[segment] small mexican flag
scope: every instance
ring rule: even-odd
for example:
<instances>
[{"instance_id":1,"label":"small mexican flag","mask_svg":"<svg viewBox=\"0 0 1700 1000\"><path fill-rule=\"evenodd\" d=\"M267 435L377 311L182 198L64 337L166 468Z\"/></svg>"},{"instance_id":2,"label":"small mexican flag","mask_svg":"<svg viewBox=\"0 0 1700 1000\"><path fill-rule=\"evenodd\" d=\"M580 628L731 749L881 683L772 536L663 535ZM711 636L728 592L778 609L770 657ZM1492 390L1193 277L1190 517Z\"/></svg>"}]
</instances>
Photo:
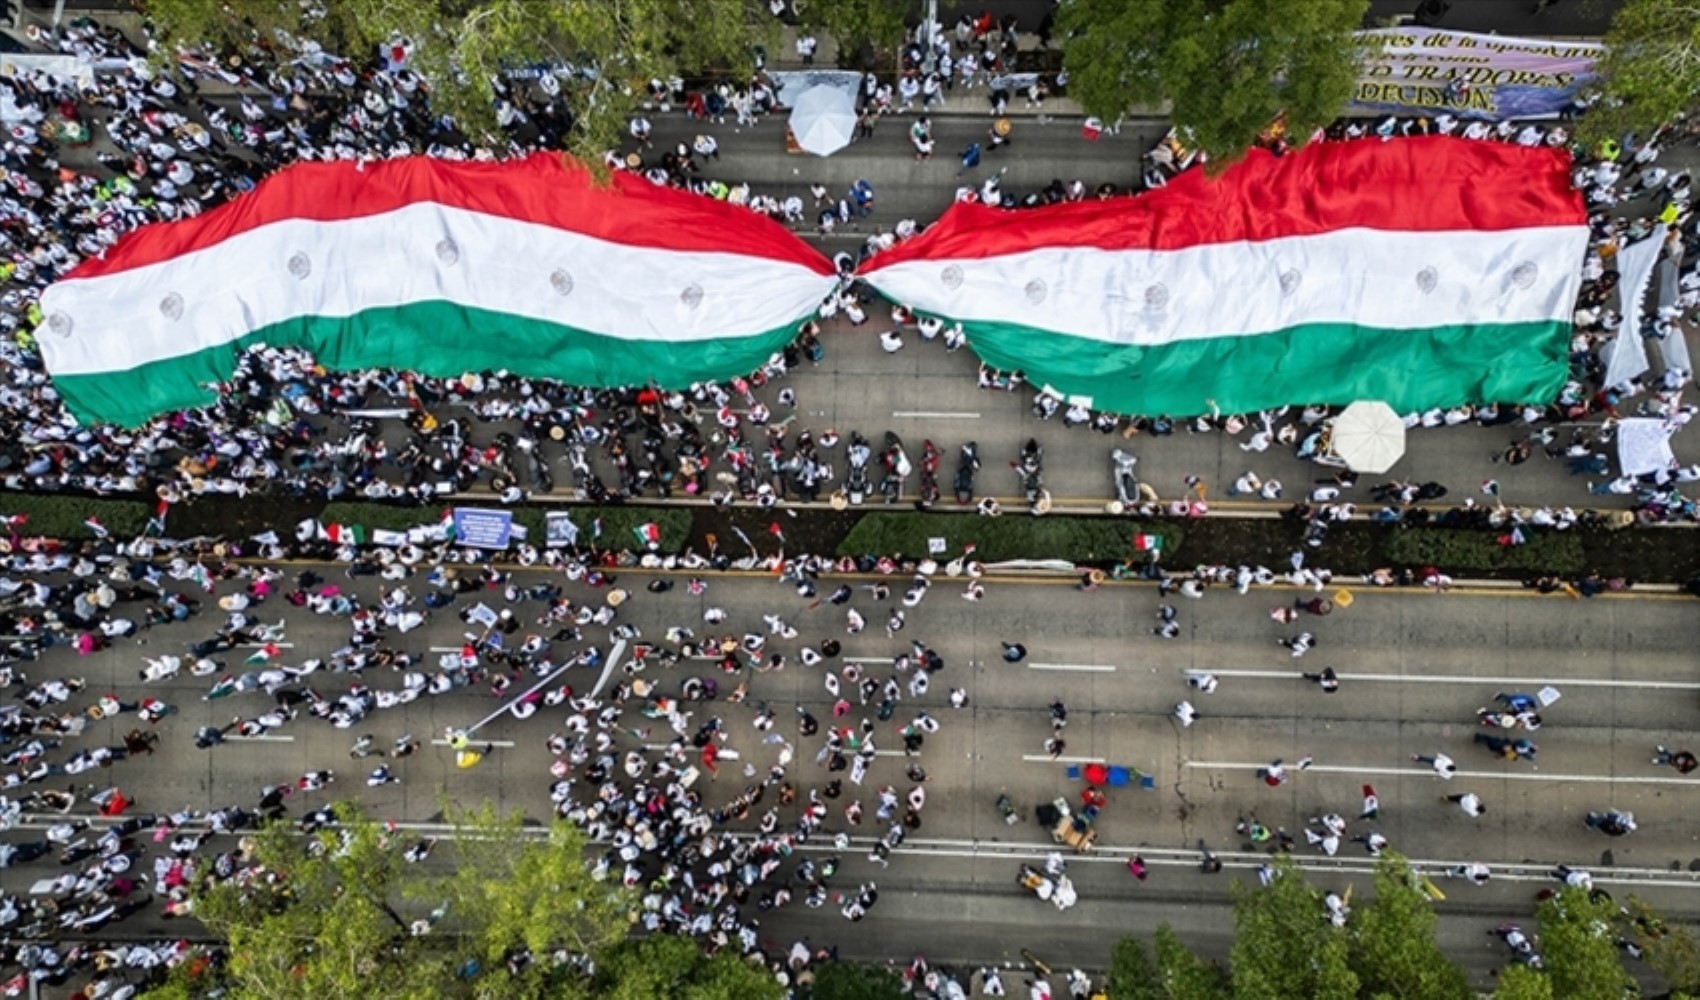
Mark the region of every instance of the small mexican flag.
<instances>
[{"instance_id":1,"label":"small mexican flag","mask_svg":"<svg viewBox=\"0 0 1700 1000\"><path fill-rule=\"evenodd\" d=\"M632 529L639 543L652 551L660 546L661 531L658 524L654 522L649 522ZM600 518L596 526L600 529Z\"/></svg>"},{"instance_id":2,"label":"small mexican flag","mask_svg":"<svg viewBox=\"0 0 1700 1000\"><path fill-rule=\"evenodd\" d=\"M1135 550L1141 552L1159 552L1161 548L1161 536L1156 534L1139 534L1134 536L1133 541Z\"/></svg>"},{"instance_id":3,"label":"small mexican flag","mask_svg":"<svg viewBox=\"0 0 1700 1000\"><path fill-rule=\"evenodd\" d=\"M267 643L248 657L245 663L252 664L258 664L268 662L278 656L281 652L281 648L274 643Z\"/></svg>"},{"instance_id":4,"label":"small mexican flag","mask_svg":"<svg viewBox=\"0 0 1700 1000\"><path fill-rule=\"evenodd\" d=\"M357 545L363 544L365 540L365 529L357 525L330 524L326 529L327 538L334 545L352 544Z\"/></svg>"},{"instance_id":5,"label":"small mexican flag","mask_svg":"<svg viewBox=\"0 0 1700 1000\"><path fill-rule=\"evenodd\" d=\"M84 520L83 525L98 537L104 539L110 535L110 531L102 525L96 517L90 516Z\"/></svg>"}]
</instances>

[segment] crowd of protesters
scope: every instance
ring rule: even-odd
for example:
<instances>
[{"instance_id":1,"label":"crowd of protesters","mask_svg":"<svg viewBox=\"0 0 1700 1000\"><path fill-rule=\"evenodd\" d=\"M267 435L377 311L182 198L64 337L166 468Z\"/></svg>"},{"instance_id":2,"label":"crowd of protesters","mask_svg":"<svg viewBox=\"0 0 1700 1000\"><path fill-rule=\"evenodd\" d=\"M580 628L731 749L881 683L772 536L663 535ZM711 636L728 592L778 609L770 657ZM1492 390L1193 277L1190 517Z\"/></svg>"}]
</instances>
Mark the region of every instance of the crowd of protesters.
<instances>
[{"instance_id":1,"label":"crowd of protesters","mask_svg":"<svg viewBox=\"0 0 1700 1000\"><path fill-rule=\"evenodd\" d=\"M878 886L835 877L853 832L882 865L924 821L928 778L919 753L941 720L918 706L946 664L913 628L889 662L845 661L837 634L802 638L781 612L759 624L706 617L645 638L621 619L626 602L671 582L644 569L680 571L712 596L713 571L736 565L727 555L584 554L521 544L509 566L440 538L388 548L337 540L310 522L294 536L186 548L155 538L36 544L15 524L0 581L7 635L3 821L66 817L0 850L3 867L57 854L67 872L48 887L0 899L0 931L23 980L86 981L85 997L122 997L193 951L182 942L97 946L103 930L140 912L190 916L196 887L249 873L238 834L284 815L307 831L337 823L327 804L345 786L408 781L406 759L437 733L368 732L420 697L477 693L505 700L567 663L594 671L616 637L632 644L607 692L566 684L514 702L513 715L536 722L557 811L608 843L597 873L643 891L641 923L761 957L789 984L807 978L817 951L803 942L774 944L761 921L784 907L831 907L853 922L877 907ZM571 469L571 489L591 502L673 494L766 505L833 494L838 431L793 427L800 400L784 377L820 358L820 324L750 377L681 391L583 389L496 372L440 380L397 371L324 372L300 349L253 350L217 405L128 429L77 426L59 403L31 345L39 290L137 226L201 213L292 161L415 155L489 159L428 111L401 38L376 63L185 58L182 78L149 71L143 46L110 27L79 21L57 42L66 53L128 64L83 86L28 73L0 80L24 115L0 151L6 381L0 392L0 486L13 491L146 492L169 504L198 495L256 491L419 504L482 484L510 504L552 487L551 463ZM1586 152L1577 167L1594 237L1578 309L1571 382L1551 407L1462 407L1407 416L1409 426L1504 425L1513 436L1500 461L1563 460L1613 493L1636 494L1642 520L1700 516L1679 488L1700 472L1682 467L1627 481L1608 477L1612 420L1635 413L1686 424L1685 370L1664 370L1656 380L1603 386L1599 349L1615 335L1671 337L1700 297L1700 279L1684 265L1679 298L1639 331L1619 331L1609 264L1617 249L1662 220L1679 267L1696 239L1686 174L1660 168L1658 136ZM167 814L120 781L125 759L154 753L159 733L217 753L222 743L322 725L342 730L366 774L281 775L249 801ZM858 561L751 556L811 601L842 609L847 635L883 622L892 640L937 583L939 567L872 554ZM719 178L713 137L656 153L641 119L609 164L797 223L871 217L872 190L765 192ZM863 116L926 111L931 93L980 84L1011 55L1008 26L971 19L906 52L910 73L864 90ZM1303 457L1326 456L1327 407L1195 418L1119 418L1038 396L1037 415L1124 436L1218 431L1240 437L1249 456L1280 445ZM232 711L229 724L175 732L175 706L151 695L130 700L31 665L63 662L76 655L135 655L141 686L189 674ZM504 155L557 145L571 122L549 77L504 86L499 116L514 138ZM777 98L759 75L717 88L657 80L649 96L711 125L769 113ZM1484 141L1570 145L1563 127L1467 125L1442 118L1342 124L1327 139L1360 142L1435 130ZM1333 577L1296 554L1289 567L1204 567L1161 584L1191 598L1212 586L1327 585ZM834 703L829 718L783 714L760 700L755 675L794 666L818 672ZM1471 502L1442 521L1520 534L1592 523L1571 508L1514 509ZM348 643L319 657L288 656L277 605L346 623ZM1355 476L1307 488L1292 510L1319 546L1329 524L1354 515ZM1011 208L1124 193L1060 180L1018 197L995 174L958 195ZM1370 491L1383 519L1435 518L1417 503L1446 495L1444 484L1390 482ZM435 617L453 613L480 635L457 652L432 656L407 637ZM1142 186L1159 187L1196 158L1171 136L1149 155ZM1131 513L1196 517L1208 502L1198 482L1180 498L1144 497ZM852 285L826 305L821 322L865 322L872 296ZM896 309L893 327L960 348L962 333ZM99 172L64 166L60 153L87 131L100 134ZM1445 572L1434 568L1373 573L1366 583L1447 586ZM917 963L916 987L946 997L970 977ZM340 563L342 578L262 568L260 563L300 557ZM862 253L876 253L922 228L906 219L872 231ZM735 727L756 730L762 757L723 755ZM89 721L134 717L121 742L94 742ZM889 575L895 584L840 586L827 573L854 569ZM1281 486L1248 471L1236 491L1282 500ZM1628 581L1538 581L1588 597ZM348 411L405 409L405 437L386 436L383 418ZM1346 823L1330 813L1308 835L1336 847ZM1001 98L1043 103L1056 79ZM1019 373L983 372L983 385L1019 387ZM1003 990L997 970L980 971L983 991ZM906 751L902 762L879 759L876 742ZM1290 614L1326 614L1319 596ZM1598 418L1600 426L1564 433L1559 426ZM217 87L238 95L222 104L201 92ZM708 797L705 783L739 790Z\"/></svg>"}]
</instances>

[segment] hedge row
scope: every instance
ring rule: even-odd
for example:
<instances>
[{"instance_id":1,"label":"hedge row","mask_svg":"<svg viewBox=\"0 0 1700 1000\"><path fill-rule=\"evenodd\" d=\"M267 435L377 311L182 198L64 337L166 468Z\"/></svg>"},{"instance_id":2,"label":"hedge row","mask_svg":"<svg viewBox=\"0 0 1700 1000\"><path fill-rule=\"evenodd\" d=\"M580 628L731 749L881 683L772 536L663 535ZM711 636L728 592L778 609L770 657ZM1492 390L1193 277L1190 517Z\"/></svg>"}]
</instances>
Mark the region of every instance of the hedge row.
<instances>
[{"instance_id":1,"label":"hedge row","mask_svg":"<svg viewBox=\"0 0 1700 1000\"><path fill-rule=\"evenodd\" d=\"M575 507L567 509L570 518L580 531L579 543L616 548L636 547L638 543L634 529L653 521L660 528L660 550L679 551L685 547L693 525L691 511L675 508L612 506L597 508ZM368 530L404 531L413 527L434 522L442 514L439 507L399 507L385 504L356 502L334 502L325 506L318 519L327 524L357 525ZM513 507L514 522L526 529L528 541L539 545L545 537L546 515L553 507ZM603 527L600 539L593 539L593 524L600 517Z\"/></svg>"},{"instance_id":2,"label":"hedge row","mask_svg":"<svg viewBox=\"0 0 1700 1000\"><path fill-rule=\"evenodd\" d=\"M839 555L899 555L919 558L929 555L929 539L944 538L947 556L959 555L967 543L976 545L975 558L988 562L1022 559L1054 559L1080 563L1111 563L1142 555L1134 550L1134 536L1142 534L1161 536L1163 555L1171 555L1179 548L1183 535L1181 527L1173 522L1137 522L1124 519L1056 516L1035 517L1014 512L994 519L974 514L943 514L891 512L872 512L862 517L839 546Z\"/></svg>"},{"instance_id":3,"label":"hedge row","mask_svg":"<svg viewBox=\"0 0 1700 1000\"><path fill-rule=\"evenodd\" d=\"M1387 542L1385 552L1388 560L1396 564L1414 566L1434 566L1448 573L1473 572L1519 572L1576 575L1584 570L1586 562L1582 541L1575 533L1546 530L1525 531L1525 543L1513 546L1499 544L1500 533L1477 530L1423 528L1396 531Z\"/></svg>"},{"instance_id":4,"label":"hedge row","mask_svg":"<svg viewBox=\"0 0 1700 1000\"><path fill-rule=\"evenodd\" d=\"M27 522L17 530L19 534L67 539L84 539L94 537L95 533L84 523L91 516L115 536L129 538L141 535L154 511L145 501L129 499L106 499L66 495L9 493L0 498L0 516L26 516Z\"/></svg>"}]
</instances>

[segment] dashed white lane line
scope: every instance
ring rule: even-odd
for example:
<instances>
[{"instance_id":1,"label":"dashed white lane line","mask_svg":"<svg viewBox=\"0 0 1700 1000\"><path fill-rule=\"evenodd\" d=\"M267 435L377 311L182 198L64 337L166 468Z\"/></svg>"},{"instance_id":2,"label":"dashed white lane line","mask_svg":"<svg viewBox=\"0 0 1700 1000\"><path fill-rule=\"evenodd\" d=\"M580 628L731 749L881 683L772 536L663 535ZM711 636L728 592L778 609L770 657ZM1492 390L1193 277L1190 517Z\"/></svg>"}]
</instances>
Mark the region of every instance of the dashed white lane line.
<instances>
[{"instance_id":1,"label":"dashed white lane line","mask_svg":"<svg viewBox=\"0 0 1700 1000\"><path fill-rule=\"evenodd\" d=\"M1455 779L1506 780L1604 784L1627 784L1697 786L1700 781L1676 777L1592 775L1551 773L1531 770L1496 772L1459 770L1453 773ZM1327 765L1313 765L1305 769L1306 773L1324 773L1390 777L1434 775L1433 769L1423 766L1395 767L1378 767ZM1185 766L1192 769L1245 770L1255 771L1267 767L1267 763L1187 761Z\"/></svg>"}]
</instances>

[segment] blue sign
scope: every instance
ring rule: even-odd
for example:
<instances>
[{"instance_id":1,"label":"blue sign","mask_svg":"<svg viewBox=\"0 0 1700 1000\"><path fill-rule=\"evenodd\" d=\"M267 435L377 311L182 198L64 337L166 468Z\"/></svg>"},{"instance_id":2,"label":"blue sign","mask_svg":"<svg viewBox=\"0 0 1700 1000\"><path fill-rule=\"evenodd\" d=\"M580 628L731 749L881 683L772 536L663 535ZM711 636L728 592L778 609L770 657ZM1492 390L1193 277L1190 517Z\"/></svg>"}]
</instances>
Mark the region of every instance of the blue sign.
<instances>
[{"instance_id":1,"label":"blue sign","mask_svg":"<svg viewBox=\"0 0 1700 1000\"><path fill-rule=\"evenodd\" d=\"M453 509L452 520L455 538L458 544L470 547L499 550L508 548L513 529L513 516L511 511L458 507Z\"/></svg>"}]
</instances>

